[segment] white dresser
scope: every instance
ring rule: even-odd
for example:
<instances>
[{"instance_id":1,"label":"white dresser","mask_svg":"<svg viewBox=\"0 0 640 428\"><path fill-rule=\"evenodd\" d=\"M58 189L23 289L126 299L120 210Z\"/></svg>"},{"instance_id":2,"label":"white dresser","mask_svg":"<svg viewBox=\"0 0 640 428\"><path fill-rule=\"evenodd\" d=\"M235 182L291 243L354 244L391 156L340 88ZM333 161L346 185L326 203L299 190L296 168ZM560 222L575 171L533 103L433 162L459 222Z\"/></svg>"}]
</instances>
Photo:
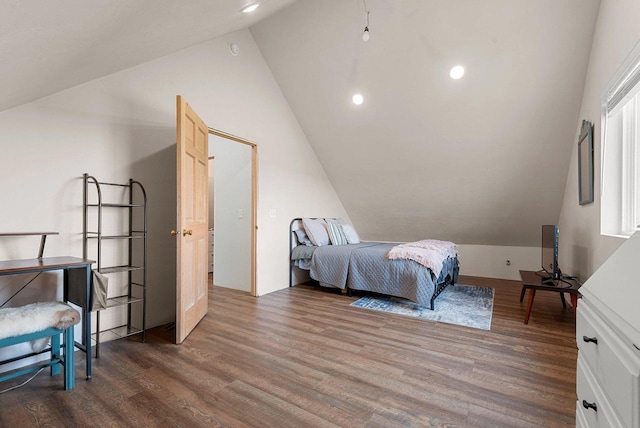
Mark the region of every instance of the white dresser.
<instances>
[{"instance_id":1,"label":"white dresser","mask_svg":"<svg viewBox=\"0 0 640 428\"><path fill-rule=\"evenodd\" d=\"M591 277L579 290L583 296L577 308L576 340L578 348L576 422L576 427L615 427L640 428L640 234L636 233L623 244Z\"/></svg>"}]
</instances>

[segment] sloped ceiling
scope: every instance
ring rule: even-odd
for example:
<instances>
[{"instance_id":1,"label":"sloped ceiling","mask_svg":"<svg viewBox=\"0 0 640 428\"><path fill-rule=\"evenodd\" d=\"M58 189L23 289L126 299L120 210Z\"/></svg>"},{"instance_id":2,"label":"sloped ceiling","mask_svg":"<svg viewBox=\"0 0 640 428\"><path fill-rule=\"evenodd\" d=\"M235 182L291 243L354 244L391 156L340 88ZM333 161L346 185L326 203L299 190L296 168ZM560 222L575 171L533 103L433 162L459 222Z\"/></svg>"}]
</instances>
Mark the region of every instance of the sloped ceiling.
<instances>
[{"instance_id":1,"label":"sloped ceiling","mask_svg":"<svg viewBox=\"0 0 640 428\"><path fill-rule=\"evenodd\" d=\"M0 111L4 110L145 62L249 26L295 0L262 0L259 8L250 15L240 12L244 6L254 3L254 0L191 0L185 1L163 0L63 0L48 1L27 0L2 0L0 4Z\"/></svg>"},{"instance_id":2,"label":"sloped ceiling","mask_svg":"<svg viewBox=\"0 0 640 428\"><path fill-rule=\"evenodd\" d=\"M365 43L361 38L366 19L362 0L300 0L250 28L251 32L357 229L367 239L410 241L429 237L470 244L538 246L541 225L558 222L572 148L576 135L579 110L599 0L368 0L371 39ZM467 70L462 80L452 80L448 74L451 66L462 63ZM358 107L350 101L355 92L363 93L364 103Z\"/></svg>"},{"instance_id":3,"label":"sloped ceiling","mask_svg":"<svg viewBox=\"0 0 640 428\"><path fill-rule=\"evenodd\" d=\"M427 237L452 240L460 244L539 245L540 224L557 222L579 118L579 108L599 0L369 0L371 39L366 43L360 38L366 21L363 0L263 0L260 8L249 16L239 11L253 0L191 0L183 2L168 0L59 0L52 2L29 0L0 1L0 111L46 96L248 26L360 234L369 239L408 241ZM450 67L462 63L468 72L457 82L447 77ZM366 100L360 107L351 104L351 95L360 91ZM316 213L328 217L335 213Z\"/></svg>"}]
</instances>

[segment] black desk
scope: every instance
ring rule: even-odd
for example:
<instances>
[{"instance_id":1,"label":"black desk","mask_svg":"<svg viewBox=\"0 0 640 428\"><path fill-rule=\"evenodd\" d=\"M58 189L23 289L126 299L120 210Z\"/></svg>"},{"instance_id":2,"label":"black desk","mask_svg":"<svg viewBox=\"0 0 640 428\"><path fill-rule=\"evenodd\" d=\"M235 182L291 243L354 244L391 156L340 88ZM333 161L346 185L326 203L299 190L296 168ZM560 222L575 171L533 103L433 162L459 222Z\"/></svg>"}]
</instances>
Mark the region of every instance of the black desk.
<instances>
[{"instance_id":1,"label":"black desk","mask_svg":"<svg viewBox=\"0 0 640 428\"><path fill-rule=\"evenodd\" d=\"M528 324L529 319L536 291L536 290L558 292L562 300L563 305L566 309L566 304L564 298L564 293L570 294L573 310L575 316L577 305L577 301L580 296L579 290L580 284L573 280L569 280L545 282L545 279L533 271L529 271L519 270L522 281L522 289L520 298L520 302L522 302L526 291L529 290L529 298L524 323Z\"/></svg>"},{"instance_id":2,"label":"black desk","mask_svg":"<svg viewBox=\"0 0 640 428\"><path fill-rule=\"evenodd\" d=\"M64 291L65 301L67 300L68 282L68 270L73 269L84 269L86 281L86 302L90 302L91 284L91 266L94 261L86 259L74 257L45 257L41 258L4 261L0 261L0 276L31 273L36 273L57 270L64 270ZM84 343L75 342L75 345L86 353L86 378L91 379L91 316L88 305L85 304L82 308L82 318L84 323L83 336Z\"/></svg>"}]
</instances>

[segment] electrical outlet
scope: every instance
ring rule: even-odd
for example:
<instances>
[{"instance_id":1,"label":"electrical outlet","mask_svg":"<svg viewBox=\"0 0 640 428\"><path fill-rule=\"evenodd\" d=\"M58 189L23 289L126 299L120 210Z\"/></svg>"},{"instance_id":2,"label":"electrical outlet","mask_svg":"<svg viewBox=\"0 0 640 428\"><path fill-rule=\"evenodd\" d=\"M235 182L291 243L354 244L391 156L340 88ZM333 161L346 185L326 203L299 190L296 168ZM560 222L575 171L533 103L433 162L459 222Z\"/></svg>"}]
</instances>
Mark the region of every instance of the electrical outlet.
<instances>
[{"instance_id":1,"label":"electrical outlet","mask_svg":"<svg viewBox=\"0 0 640 428\"><path fill-rule=\"evenodd\" d=\"M511 261L507 259L506 262L506 266L510 266L511 265Z\"/></svg>"}]
</instances>

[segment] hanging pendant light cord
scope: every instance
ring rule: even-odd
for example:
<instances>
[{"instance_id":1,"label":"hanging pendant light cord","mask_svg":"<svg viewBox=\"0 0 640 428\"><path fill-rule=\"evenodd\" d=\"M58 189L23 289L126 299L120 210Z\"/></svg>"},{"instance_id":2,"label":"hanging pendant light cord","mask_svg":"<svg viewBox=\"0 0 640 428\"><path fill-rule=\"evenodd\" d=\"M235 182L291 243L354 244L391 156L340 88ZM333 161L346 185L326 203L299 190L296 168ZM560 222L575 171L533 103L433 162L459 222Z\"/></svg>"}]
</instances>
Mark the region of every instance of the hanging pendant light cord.
<instances>
[{"instance_id":1,"label":"hanging pendant light cord","mask_svg":"<svg viewBox=\"0 0 640 428\"><path fill-rule=\"evenodd\" d=\"M366 25L367 29L369 25L369 12L370 12L367 6L366 1L367 0L363 0L364 7L366 14Z\"/></svg>"},{"instance_id":2,"label":"hanging pendant light cord","mask_svg":"<svg viewBox=\"0 0 640 428\"><path fill-rule=\"evenodd\" d=\"M366 0L363 0L364 7L366 14L366 25L363 32L362 37L363 41L366 42L370 39L369 32L369 11L367 7Z\"/></svg>"}]
</instances>

